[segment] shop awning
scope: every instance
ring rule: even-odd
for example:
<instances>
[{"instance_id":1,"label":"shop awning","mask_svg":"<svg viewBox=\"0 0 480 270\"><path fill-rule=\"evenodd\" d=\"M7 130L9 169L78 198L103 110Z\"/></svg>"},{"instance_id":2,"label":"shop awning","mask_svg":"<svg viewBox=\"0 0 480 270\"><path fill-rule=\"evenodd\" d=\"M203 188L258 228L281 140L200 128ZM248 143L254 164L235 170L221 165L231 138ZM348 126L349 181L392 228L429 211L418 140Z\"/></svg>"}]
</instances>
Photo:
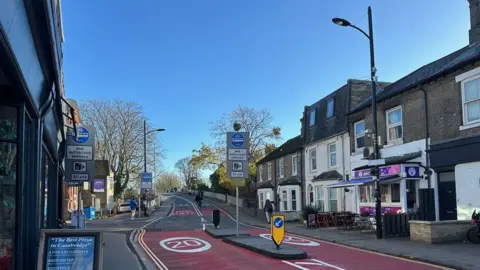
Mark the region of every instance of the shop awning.
<instances>
[{"instance_id":1,"label":"shop awning","mask_svg":"<svg viewBox=\"0 0 480 270\"><path fill-rule=\"evenodd\" d=\"M326 186L329 188L340 188L354 186L358 186L370 183L374 181L372 177L366 177L364 178L356 178L349 181L344 181L333 184ZM390 175L388 176L384 176L380 177L380 181L384 182L385 181L395 181L401 179L399 175Z\"/></svg>"}]
</instances>

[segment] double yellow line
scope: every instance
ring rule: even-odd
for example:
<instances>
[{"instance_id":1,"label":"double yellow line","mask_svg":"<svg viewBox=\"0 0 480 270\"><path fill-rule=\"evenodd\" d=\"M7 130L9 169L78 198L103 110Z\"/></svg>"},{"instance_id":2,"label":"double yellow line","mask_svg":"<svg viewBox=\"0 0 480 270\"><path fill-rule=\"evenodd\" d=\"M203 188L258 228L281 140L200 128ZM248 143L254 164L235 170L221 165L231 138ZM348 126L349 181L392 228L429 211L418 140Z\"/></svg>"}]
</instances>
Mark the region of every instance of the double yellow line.
<instances>
[{"instance_id":1,"label":"double yellow line","mask_svg":"<svg viewBox=\"0 0 480 270\"><path fill-rule=\"evenodd\" d=\"M138 234L138 242L147 255L148 255L157 267L158 269L163 270L168 270L168 268L153 252L145 243L143 239L143 237L146 231L144 230L146 229L140 229L140 231Z\"/></svg>"}]
</instances>

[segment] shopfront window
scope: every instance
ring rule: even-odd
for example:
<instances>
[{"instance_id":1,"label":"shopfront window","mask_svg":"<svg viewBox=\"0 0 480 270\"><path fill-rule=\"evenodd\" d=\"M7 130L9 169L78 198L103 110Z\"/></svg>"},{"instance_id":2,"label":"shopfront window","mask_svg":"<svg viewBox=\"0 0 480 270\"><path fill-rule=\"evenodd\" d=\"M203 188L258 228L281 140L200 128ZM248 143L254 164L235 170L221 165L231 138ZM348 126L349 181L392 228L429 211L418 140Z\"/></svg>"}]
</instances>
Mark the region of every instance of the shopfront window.
<instances>
[{"instance_id":1,"label":"shopfront window","mask_svg":"<svg viewBox=\"0 0 480 270\"><path fill-rule=\"evenodd\" d=\"M381 202L386 203L400 203L400 185L397 183L394 184L384 184L380 185ZM375 203L375 184L368 185L362 186L360 188L361 203Z\"/></svg>"},{"instance_id":2,"label":"shopfront window","mask_svg":"<svg viewBox=\"0 0 480 270\"><path fill-rule=\"evenodd\" d=\"M361 203L367 203L374 202L374 199L372 195L374 193L375 189L376 188L372 185L365 185L360 187L360 191Z\"/></svg>"},{"instance_id":3,"label":"shopfront window","mask_svg":"<svg viewBox=\"0 0 480 270\"><path fill-rule=\"evenodd\" d=\"M387 185L380 185L381 202L387 202L389 199L389 191L388 193L389 186Z\"/></svg>"},{"instance_id":4,"label":"shopfront window","mask_svg":"<svg viewBox=\"0 0 480 270\"><path fill-rule=\"evenodd\" d=\"M398 184L391 184L391 202L395 202L399 203L400 201L400 184L396 183Z\"/></svg>"},{"instance_id":5,"label":"shopfront window","mask_svg":"<svg viewBox=\"0 0 480 270\"><path fill-rule=\"evenodd\" d=\"M16 201L16 189L17 173L16 175L17 161L17 110L12 107L4 107L0 106L0 269L10 269L12 264L12 257L14 253L13 246L16 225L15 221Z\"/></svg>"}]
</instances>

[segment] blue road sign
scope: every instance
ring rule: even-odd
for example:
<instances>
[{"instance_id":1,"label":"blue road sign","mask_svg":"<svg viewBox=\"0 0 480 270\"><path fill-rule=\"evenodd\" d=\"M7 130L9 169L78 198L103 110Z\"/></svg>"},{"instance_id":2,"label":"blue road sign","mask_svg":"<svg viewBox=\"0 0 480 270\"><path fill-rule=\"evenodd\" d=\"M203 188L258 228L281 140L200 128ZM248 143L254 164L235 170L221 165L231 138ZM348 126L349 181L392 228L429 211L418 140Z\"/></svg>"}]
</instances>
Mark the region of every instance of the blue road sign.
<instances>
[{"instance_id":1,"label":"blue road sign","mask_svg":"<svg viewBox=\"0 0 480 270\"><path fill-rule=\"evenodd\" d=\"M274 225L276 228L280 228L282 227L284 223L282 218L278 217L274 220Z\"/></svg>"},{"instance_id":2,"label":"blue road sign","mask_svg":"<svg viewBox=\"0 0 480 270\"><path fill-rule=\"evenodd\" d=\"M143 173L141 180L142 178L142 182L152 182L152 173Z\"/></svg>"},{"instance_id":3,"label":"blue road sign","mask_svg":"<svg viewBox=\"0 0 480 270\"><path fill-rule=\"evenodd\" d=\"M72 129L71 136L72 140L77 143L82 144L88 141L89 139L89 132L86 128L82 127L78 127L77 130L77 137L75 137L75 133Z\"/></svg>"},{"instance_id":4,"label":"blue road sign","mask_svg":"<svg viewBox=\"0 0 480 270\"><path fill-rule=\"evenodd\" d=\"M232 145L236 147L239 147L243 145L244 141L244 137L240 134L239 133L235 133L232 137Z\"/></svg>"}]
</instances>

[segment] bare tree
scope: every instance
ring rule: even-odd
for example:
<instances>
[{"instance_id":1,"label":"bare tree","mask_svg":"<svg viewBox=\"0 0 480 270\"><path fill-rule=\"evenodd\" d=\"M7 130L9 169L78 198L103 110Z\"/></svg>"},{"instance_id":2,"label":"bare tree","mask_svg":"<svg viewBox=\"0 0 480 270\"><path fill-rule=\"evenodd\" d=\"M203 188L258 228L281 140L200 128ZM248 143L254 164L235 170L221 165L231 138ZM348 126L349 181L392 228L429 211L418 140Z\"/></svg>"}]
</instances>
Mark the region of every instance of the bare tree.
<instances>
[{"instance_id":1,"label":"bare tree","mask_svg":"<svg viewBox=\"0 0 480 270\"><path fill-rule=\"evenodd\" d=\"M80 107L84 122L95 126L96 132L96 159L101 159L108 160L111 171L114 173L115 185L115 197L119 197L123 192L129 183L135 184L132 186L138 186L139 179L139 175L143 170L144 159L143 150L143 120L146 118L140 105L134 102L117 100L111 101L90 100L81 104ZM154 147L159 147L160 145L156 140L155 133L149 133L147 139L147 168L152 168L154 165L154 160L160 162L162 155L161 151L155 151Z\"/></svg>"},{"instance_id":2,"label":"bare tree","mask_svg":"<svg viewBox=\"0 0 480 270\"><path fill-rule=\"evenodd\" d=\"M164 192L168 190L170 190L174 188L180 188L181 184L181 182L180 178L177 174L173 173L162 173L157 179L155 186L155 190L158 192Z\"/></svg>"},{"instance_id":3,"label":"bare tree","mask_svg":"<svg viewBox=\"0 0 480 270\"><path fill-rule=\"evenodd\" d=\"M224 114L218 121L210 122L211 126L210 130L212 138L215 138L217 143L216 148L220 148L221 152L225 153L226 137L227 132L233 131L233 124L238 122L241 126L240 131L250 132L250 142L249 156L254 160L262 156L264 148L268 147L270 142L281 139L280 134L281 128L272 125L273 118L269 111L265 109L258 109L239 106L228 114Z\"/></svg>"},{"instance_id":4,"label":"bare tree","mask_svg":"<svg viewBox=\"0 0 480 270\"><path fill-rule=\"evenodd\" d=\"M186 157L181 159L176 162L175 167L179 172L182 177L182 179L187 187L187 188L191 188L194 187L199 178L199 171L190 163L191 159L190 157Z\"/></svg>"}]
</instances>

